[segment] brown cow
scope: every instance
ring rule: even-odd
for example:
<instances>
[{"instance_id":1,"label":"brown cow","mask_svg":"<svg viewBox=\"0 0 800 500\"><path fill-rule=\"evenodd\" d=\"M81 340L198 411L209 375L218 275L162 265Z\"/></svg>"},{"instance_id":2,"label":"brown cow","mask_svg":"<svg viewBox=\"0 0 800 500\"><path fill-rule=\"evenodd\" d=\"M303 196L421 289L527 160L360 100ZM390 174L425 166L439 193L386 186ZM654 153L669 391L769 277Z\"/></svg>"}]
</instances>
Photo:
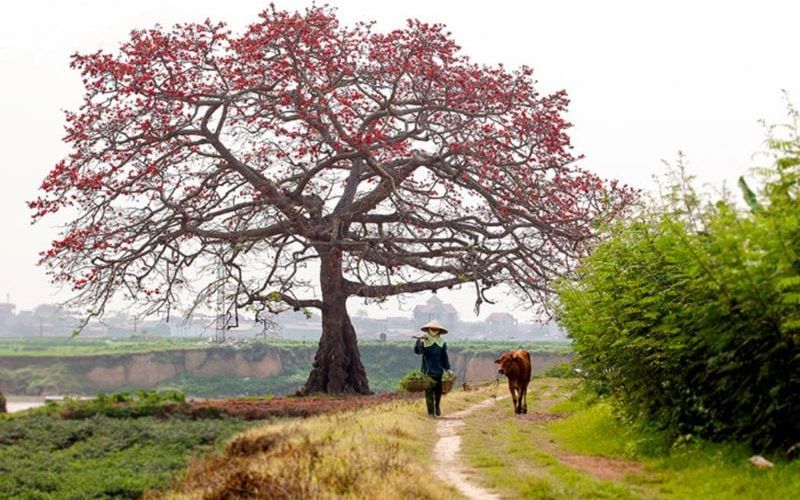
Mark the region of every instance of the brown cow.
<instances>
[{"instance_id":1,"label":"brown cow","mask_svg":"<svg viewBox=\"0 0 800 500\"><path fill-rule=\"evenodd\" d=\"M527 389L531 376L531 362L530 355L527 351L519 349L520 350L510 351L505 353L495 360L495 363L499 364L499 373L507 376L509 388L513 401L515 413L520 414L527 413Z\"/></svg>"}]
</instances>

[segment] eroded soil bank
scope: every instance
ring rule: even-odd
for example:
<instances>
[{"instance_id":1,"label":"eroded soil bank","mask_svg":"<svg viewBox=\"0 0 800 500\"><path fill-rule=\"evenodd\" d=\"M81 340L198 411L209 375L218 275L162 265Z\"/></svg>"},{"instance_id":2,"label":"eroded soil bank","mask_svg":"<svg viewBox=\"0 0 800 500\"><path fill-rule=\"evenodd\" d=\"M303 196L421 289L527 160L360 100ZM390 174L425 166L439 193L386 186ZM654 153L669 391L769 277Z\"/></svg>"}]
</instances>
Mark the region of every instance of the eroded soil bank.
<instances>
[{"instance_id":1,"label":"eroded soil bank","mask_svg":"<svg viewBox=\"0 0 800 500\"><path fill-rule=\"evenodd\" d=\"M92 394L122 390L174 388L197 394L190 388L202 385L203 381L225 381L225 385L206 388L198 394L206 397L270 392L276 394L290 393L304 381L316 350L315 346L280 347L263 344L256 344L243 348L216 347L109 355L53 356L0 356L0 390L8 394L33 396L65 394ZM419 357L413 354L409 345L388 344L363 346L361 352L372 390L380 392L396 390L397 383L403 374L419 366ZM477 352L452 346L451 361L461 383L473 384L495 378L497 349L487 352ZM571 358L568 353L532 352L535 373L540 373Z\"/></svg>"}]
</instances>

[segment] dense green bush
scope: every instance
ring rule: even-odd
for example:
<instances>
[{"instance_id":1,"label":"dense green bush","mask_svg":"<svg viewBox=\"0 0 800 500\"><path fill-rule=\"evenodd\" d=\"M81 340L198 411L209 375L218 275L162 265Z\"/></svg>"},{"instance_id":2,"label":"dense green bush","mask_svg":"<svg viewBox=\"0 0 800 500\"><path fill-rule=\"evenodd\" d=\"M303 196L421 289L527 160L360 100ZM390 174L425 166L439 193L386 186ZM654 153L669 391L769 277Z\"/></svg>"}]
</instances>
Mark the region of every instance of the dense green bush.
<instances>
[{"instance_id":1,"label":"dense green bush","mask_svg":"<svg viewBox=\"0 0 800 500\"><path fill-rule=\"evenodd\" d=\"M552 366L547 369L540 375L537 377L552 378L572 378L580 376L582 372L579 371L574 360L559 363Z\"/></svg>"},{"instance_id":2,"label":"dense green bush","mask_svg":"<svg viewBox=\"0 0 800 500\"><path fill-rule=\"evenodd\" d=\"M204 376L184 374L164 382L165 387L176 388L192 396L207 398L238 396L259 396L269 394L292 394L305 383L310 367L310 363L293 366L284 366L284 372L279 375L263 378L259 377L240 377L229 375L208 375Z\"/></svg>"},{"instance_id":3,"label":"dense green bush","mask_svg":"<svg viewBox=\"0 0 800 500\"><path fill-rule=\"evenodd\" d=\"M179 391L166 390L168 391L138 391L134 393L116 393L109 395L101 393L94 399L84 401L67 398L62 405L46 406L40 412L50 413L57 410L63 418L74 419L85 419L99 414L110 418L138 418L148 416L156 416L164 414L165 407L185 403L186 399L185 394Z\"/></svg>"},{"instance_id":4,"label":"dense green bush","mask_svg":"<svg viewBox=\"0 0 800 500\"><path fill-rule=\"evenodd\" d=\"M800 172L800 138L797 127L797 113L792 110L793 125L788 140L769 139L772 167L757 171L763 188L757 197L742 179L740 183L748 207L743 210L727 197L711 204L694 190L682 167L674 177L660 203L652 203L629 220L609 229L609 237L586 259L574 278L559 283L559 319L574 340L574 349L596 388L614 395L628 415L646 418L683 434L694 433L717 439L731 438L747 440L756 448L782 447L800 441L800 273L800 228L798 199Z\"/></svg>"}]
</instances>

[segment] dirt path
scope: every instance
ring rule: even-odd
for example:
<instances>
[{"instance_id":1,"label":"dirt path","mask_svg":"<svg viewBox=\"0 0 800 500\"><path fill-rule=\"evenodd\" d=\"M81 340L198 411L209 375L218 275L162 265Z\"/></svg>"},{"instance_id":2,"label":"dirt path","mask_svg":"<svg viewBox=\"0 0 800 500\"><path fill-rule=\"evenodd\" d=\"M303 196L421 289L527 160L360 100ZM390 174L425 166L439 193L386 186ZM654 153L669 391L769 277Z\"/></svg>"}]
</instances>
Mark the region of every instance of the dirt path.
<instances>
[{"instance_id":1,"label":"dirt path","mask_svg":"<svg viewBox=\"0 0 800 500\"><path fill-rule=\"evenodd\" d=\"M478 500L488 500L501 499L498 495L475 484L471 481L469 472L460 453L461 443L461 437L459 431L464 425L464 417L478 410L493 406L497 400L505 399L506 397L497 398L493 397L447 416L439 417L437 425L437 433L439 437L434 449L434 458L437 464L435 470L438 475L457 489L467 498Z\"/></svg>"}]
</instances>

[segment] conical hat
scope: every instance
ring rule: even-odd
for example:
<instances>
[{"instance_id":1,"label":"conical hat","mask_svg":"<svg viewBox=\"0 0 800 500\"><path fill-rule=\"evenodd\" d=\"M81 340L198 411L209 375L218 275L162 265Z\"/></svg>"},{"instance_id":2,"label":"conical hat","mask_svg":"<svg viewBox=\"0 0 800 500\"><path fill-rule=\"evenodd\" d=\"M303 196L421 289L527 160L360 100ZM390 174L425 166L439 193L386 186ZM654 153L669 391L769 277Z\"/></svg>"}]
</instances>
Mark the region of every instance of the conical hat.
<instances>
[{"instance_id":1,"label":"conical hat","mask_svg":"<svg viewBox=\"0 0 800 500\"><path fill-rule=\"evenodd\" d=\"M424 331L427 329L436 329L440 331L440 334L446 334L448 331L443 325L436 320L431 320L431 321L421 327L421 330Z\"/></svg>"}]
</instances>

